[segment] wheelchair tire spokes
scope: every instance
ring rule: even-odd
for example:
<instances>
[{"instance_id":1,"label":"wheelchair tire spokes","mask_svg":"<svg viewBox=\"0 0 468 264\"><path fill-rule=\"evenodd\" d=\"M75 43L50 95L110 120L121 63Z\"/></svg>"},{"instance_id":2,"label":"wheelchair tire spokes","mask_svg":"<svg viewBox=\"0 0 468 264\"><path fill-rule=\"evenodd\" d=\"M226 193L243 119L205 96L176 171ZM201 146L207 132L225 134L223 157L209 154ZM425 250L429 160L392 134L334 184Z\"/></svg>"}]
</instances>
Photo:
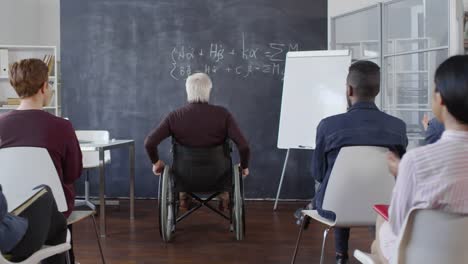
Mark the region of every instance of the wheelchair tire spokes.
<instances>
[{"instance_id":1,"label":"wheelchair tire spokes","mask_svg":"<svg viewBox=\"0 0 468 264\"><path fill-rule=\"evenodd\" d=\"M170 176L170 167L166 166L163 173L160 177L159 186L159 223L160 235L164 242L170 242L172 234L175 229L175 208L174 206L175 200L173 192L173 187L172 180Z\"/></svg>"},{"instance_id":2,"label":"wheelchair tire spokes","mask_svg":"<svg viewBox=\"0 0 468 264\"><path fill-rule=\"evenodd\" d=\"M240 168L236 166L233 169L233 184L234 182L233 191L233 207L232 211L233 219L233 225L237 241L238 240L243 240L245 233L245 215L243 199L243 187L242 176L240 172Z\"/></svg>"}]
</instances>

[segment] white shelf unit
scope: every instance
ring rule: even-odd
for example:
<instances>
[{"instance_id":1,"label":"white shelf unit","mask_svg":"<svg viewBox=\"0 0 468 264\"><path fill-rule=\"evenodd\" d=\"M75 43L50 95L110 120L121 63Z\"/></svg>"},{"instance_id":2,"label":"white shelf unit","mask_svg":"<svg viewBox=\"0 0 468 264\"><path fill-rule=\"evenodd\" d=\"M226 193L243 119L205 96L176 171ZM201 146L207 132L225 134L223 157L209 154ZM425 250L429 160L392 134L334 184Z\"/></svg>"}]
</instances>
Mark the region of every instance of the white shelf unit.
<instances>
[{"instance_id":1,"label":"white shelf unit","mask_svg":"<svg viewBox=\"0 0 468 264\"><path fill-rule=\"evenodd\" d=\"M0 50L7 50L6 51L8 57L7 62L9 65L20 60L30 58L36 58L42 60L45 55L54 55L54 67L48 80L53 83L53 88L55 92L51 101L50 105L49 105L43 109L59 117L61 113L59 90L58 79L57 75L58 71L57 50L55 46L37 46L15 45L0 45ZM0 73L0 113L16 109L17 106L6 106L7 102L7 98L17 98L18 96L13 88L10 84L8 74ZM0 51L0 56L5 53Z\"/></svg>"}]
</instances>

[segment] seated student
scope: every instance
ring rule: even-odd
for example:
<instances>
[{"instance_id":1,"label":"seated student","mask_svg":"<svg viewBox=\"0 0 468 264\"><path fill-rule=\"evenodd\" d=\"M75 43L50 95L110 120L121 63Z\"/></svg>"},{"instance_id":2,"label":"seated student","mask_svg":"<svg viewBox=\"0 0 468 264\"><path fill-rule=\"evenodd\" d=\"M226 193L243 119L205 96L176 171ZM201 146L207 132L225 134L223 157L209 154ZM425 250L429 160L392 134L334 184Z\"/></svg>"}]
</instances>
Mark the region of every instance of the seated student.
<instances>
[{"instance_id":1,"label":"seated student","mask_svg":"<svg viewBox=\"0 0 468 264\"><path fill-rule=\"evenodd\" d=\"M380 90L380 69L378 65L369 61L357 61L350 66L347 81L347 89L348 109L347 113L325 118L319 124L317 129L316 148L314 152L313 169L314 178L320 183L315 199L315 206L322 217L334 220L336 215L322 207L323 200L330 174L336 159L341 148L347 146L379 146L386 147L400 155L404 154L407 146L406 125L402 120L384 113L378 109L374 102ZM348 244L350 228L336 228L334 231L335 235L336 263L348 263Z\"/></svg>"},{"instance_id":2,"label":"seated student","mask_svg":"<svg viewBox=\"0 0 468 264\"><path fill-rule=\"evenodd\" d=\"M61 181L68 207L68 211L63 214L66 218L70 215L74 208L75 193L74 186L74 182L80 177L82 170L82 153L73 126L69 121L51 114L42 110L42 108L50 103L53 94L53 90L48 84L48 67L44 62L38 59L27 59L14 63L10 68L10 83L20 98L20 104L17 109L4 114L0 115L0 148L17 147L24 146L46 148L50 155ZM74 258L73 251L70 251L71 262L74 263ZM23 161L27 165L28 161Z\"/></svg>"},{"instance_id":3,"label":"seated student","mask_svg":"<svg viewBox=\"0 0 468 264\"><path fill-rule=\"evenodd\" d=\"M417 148L408 152L401 161L393 155L389 155L389 163L392 174L396 176L396 184L394 188L389 211L389 222L384 222L380 216L377 225L376 240L372 247L372 253L378 255L383 263L391 262L396 245L396 240L401 230L408 213L414 208L423 209L435 209L453 213L468 214L468 91L468 56L454 56L442 63L435 73L435 89L433 97L432 109L437 119L441 121L446 128L440 140L433 144Z\"/></svg>"},{"instance_id":4,"label":"seated student","mask_svg":"<svg viewBox=\"0 0 468 264\"><path fill-rule=\"evenodd\" d=\"M422 122L424 127L425 133L425 140L426 144L430 144L434 143L440 139L445 129L444 124L437 120L437 118L433 118L429 121L427 115L425 115L423 120Z\"/></svg>"},{"instance_id":5,"label":"seated student","mask_svg":"<svg viewBox=\"0 0 468 264\"><path fill-rule=\"evenodd\" d=\"M67 234L66 218L58 210L54 198L50 189L46 188L46 192L33 202L17 216L7 212L7 202L4 196L0 184L0 254L11 256L11 261L18 262L25 260L38 250L44 245L54 246L65 242ZM43 261L43 263L66 263L66 258L65 253L53 256Z\"/></svg>"},{"instance_id":6,"label":"seated student","mask_svg":"<svg viewBox=\"0 0 468 264\"><path fill-rule=\"evenodd\" d=\"M188 77L186 84L186 88L188 104L172 112L162 121L158 127L151 131L145 140L145 148L153 164L153 171L155 175L160 175L163 170L165 165L163 161L159 159L157 147L164 139L171 136L179 143L187 147L209 147L221 145L228 139L232 139L236 144L238 148L241 162L242 175L246 177L249 173L248 167L249 163L250 150L247 141L242 133L233 117L228 110L222 107L209 104L209 100L212 87L212 82L208 75L201 73L197 73ZM188 197L181 193L180 198L180 207L184 210L188 209L189 205ZM221 197L220 209L227 209L228 205L228 196L225 192Z\"/></svg>"},{"instance_id":7,"label":"seated student","mask_svg":"<svg viewBox=\"0 0 468 264\"><path fill-rule=\"evenodd\" d=\"M69 121L51 114L41 109L50 103L53 92L52 88L48 84L48 67L44 62L38 59L26 59L13 64L10 69L10 82L13 87L20 98L20 104L17 109L4 114L0 115L0 148L16 147L25 146L46 148L51 157L61 181L64 191L68 206L68 211L64 213L65 217L69 216L74 207L75 194L74 187L74 182L80 177L82 169L82 155L76 135L72 125ZM25 165L29 162L25 160Z\"/></svg>"}]
</instances>

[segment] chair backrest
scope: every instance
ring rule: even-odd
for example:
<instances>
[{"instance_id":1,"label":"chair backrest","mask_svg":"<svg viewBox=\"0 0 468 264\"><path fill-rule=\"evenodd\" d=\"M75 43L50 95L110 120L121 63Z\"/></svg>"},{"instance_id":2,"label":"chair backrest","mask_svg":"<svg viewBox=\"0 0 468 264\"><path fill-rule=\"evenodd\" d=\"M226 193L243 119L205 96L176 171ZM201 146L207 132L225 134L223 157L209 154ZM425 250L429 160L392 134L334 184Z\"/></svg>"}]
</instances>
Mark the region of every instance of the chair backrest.
<instances>
[{"instance_id":1,"label":"chair backrest","mask_svg":"<svg viewBox=\"0 0 468 264\"><path fill-rule=\"evenodd\" d=\"M452 263L468 263L468 252L467 248L468 240L468 215L463 216L435 210L425 210L417 209L410 212L407 218L403 229L400 234L397 258L395 258L395 263L403 264L420 263L429 264Z\"/></svg>"},{"instance_id":2,"label":"chair backrest","mask_svg":"<svg viewBox=\"0 0 468 264\"><path fill-rule=\"evenodd\" d=\"M96 142L101 142L106 143L109 141L110 137L109 132L105 130L76 130L75 132L78 139L81 140Z\"/></svg>"},{"instance_id":3,"label":"chair backrest","mask_svg":"<svg viewBox=\"0 0 468 264\"><path fill-rule=\"evenodd\" d=\"M394 177L390 174L387 163L387 155L388 149L382 147L364 146L354 146L352 147L344 147L340 151L333 167L325 193L323 204L323 209L333 211L336 215L335 226L370 226L375 224L376 215L372 208L376 204L389 204L395 181Z\"/></svg>"},{"instance_id":4,"label":"chair backrest","mask_svg":"<svg viewBox=\"0 0 468 264\"><path fill-rule=\"evenodd\" d=\"M34 188L40 185L48 185L51 189L57 204L59 211L64 212L68 210L63 188L55 167L47 150L43 148L27 147L14 147L12 148L4 148L0 149L0 183L3 187L3 191L8 203L8 211L12 211L35 193Z\"/></svg>"},{"instance_id":5,"label":"chair backrest","mask_svg":"<svg viewBox=\"0 0 468 264\"><path fill-rule=\"evenodd\" d=\"M178 191L197 192L213 192L225 190L232 186L232 175L231 148L229 142L218 146L203 148L194 148L184 146L174 141L172 149L173 157L172 171L174 175L175 184Z\"/></svg>"},{"instance_id":6,"label":"chair backrest","mask_svg":"<svg viewBox=\"0 0 468 264\"><path fill-rule=\"evenodd\" d=\"M79 141L88 141L96 143L107 143L110 139L110 135L108 131L104 130L76 130L75 132L77 137ZM83 168L93 168L99 166L99 155L98 151L82 151L83 161ZM105 151L104 155L104 159L105 163L111 162L111 155L110 151Z\"/></svg>"}]
</instances>

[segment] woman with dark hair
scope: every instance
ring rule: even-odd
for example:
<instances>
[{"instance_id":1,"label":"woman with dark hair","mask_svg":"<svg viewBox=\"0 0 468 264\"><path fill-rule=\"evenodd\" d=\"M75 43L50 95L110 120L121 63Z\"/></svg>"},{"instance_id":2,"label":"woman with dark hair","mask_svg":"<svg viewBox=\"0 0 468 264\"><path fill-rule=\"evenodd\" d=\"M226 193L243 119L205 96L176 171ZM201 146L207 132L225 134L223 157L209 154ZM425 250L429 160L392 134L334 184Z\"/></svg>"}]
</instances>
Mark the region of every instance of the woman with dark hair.
<instances>
[{"instance_id":1,"label":"woman with dark hair","mask_svg":"<svg viewBox=\"0 0 468 264\"><path fill-rule=\"evenodd\" d=\"M432 209L461 214L468 214L468 154L468 56L454 56L442 63L438 68L435 74L435 88L433 96L432 108L435 116L446 127L440 140L433 144L410 150L400 161L394 153L389 155L389 169L396 178L396 182L389 210L389 218L387 222L380 217L377 221L376 241L372 244L372 252L379 257L383 264L393 261L396 244L396 239L401 231L406 217L412 209Z\"/></svg>"}]
</instances>

